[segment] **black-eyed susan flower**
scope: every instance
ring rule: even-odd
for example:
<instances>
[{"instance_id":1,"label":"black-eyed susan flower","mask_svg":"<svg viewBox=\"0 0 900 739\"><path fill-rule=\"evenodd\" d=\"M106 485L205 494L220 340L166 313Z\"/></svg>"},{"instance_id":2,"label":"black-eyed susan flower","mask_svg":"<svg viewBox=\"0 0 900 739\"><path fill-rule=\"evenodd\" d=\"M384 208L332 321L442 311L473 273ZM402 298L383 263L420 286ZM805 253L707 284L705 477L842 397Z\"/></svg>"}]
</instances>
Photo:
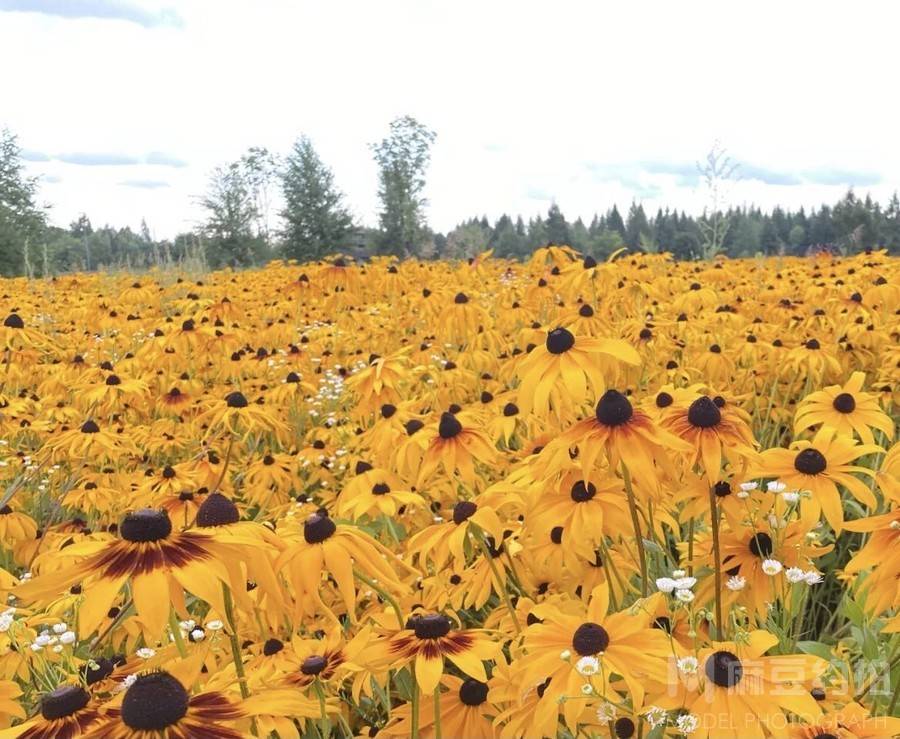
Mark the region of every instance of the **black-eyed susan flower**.
<instances>
[{"instance_id":1,"label":"black-eyed susan flower","mask_svg":"<svg viewBox=\"0 0 900 739\"><path fill-rule=\"evenodd\" d=\"M424 485L439 469L450 478L456 473L466 485L476 486L475 461L488 465L495 459L495 450L488 436L482 430L472 425L472 420L467 415L444 412L431 432L430 440L424 454L418 476L418 486Z\"/></svg>"},{"instance_id":2,"label":"black-eyed susan flower","mask_svg":"<svg viewBox=\"0 0 900 739\"><path fill-rule=\"evenodd\" d=\"M173 606L184 612L184 590L194 594L224 613L221 584L240 585L239 594L243 592L243 579L235 569L239 551L204 532L191 530L173 534L171 521L163 510L143 509L126 515L119 527L120 538L115 540L89 540L63 549L55 556L80 559L58 571L39 575L15 589L17 596L27 602L42 601L55 597L75 583L81 583L83 600L78 610L79 634L87 637L97 628L127 582L130 586L135 607L150 634L161 635Z\"/></svg>"},{"instance_id":3,"label":"black-eyed susan flower","mask_svg":"<svg viewBox=\"0 0 900 739\"><path fill-rule=\"evenodd\" d=\"M682 708L698 719L695 734L710 739L724 739L732 737L765 737L768 731L782 731L787 724L786 711L809 720L821 715L821 710L809 691L813 681L828 669L828 662L818 657L802 654L766 656L766 652L778 644L777 636L762 630L756 630L743 634L738 642L711 642L696 651L697 669L690 672L674 671L675 680L665 695L653 697L657 706Z\"/></svg>"},{"instance_id":4,"label":"black-eyed susan flower","mask_svg":"<svg viewBox=\"0 0 900 739\"><path fill-rule=\"evenodd\" d=\"M859 444L851 437L837 435L834 428L824 425L811 440L796 441L790 449L770 449L763 452L756 473L778 479L790 489L800 491L809 491L810 495L801 499L801 511L807 521L817 521L822 514L834 530L840 534L843 525L844 517L838 485L843 486L857 501L874 510L876 503L872 490L854 474L873 476L873 472L867 468L850 464L855 460L864 455L882 451L881 447L867 444Z\"/></svg>"},{"instance_id":5,"label":"black-eyed susan flower","mask_svg":"<svg viewBox=\"0 0 900 739\"><path fill-rule=\"evenodd\" d=\"M305 519L302 528L302 538L290 543L275 563L276 570L283 573L293 588L295 618L299 621L307 614L318 612L326 614L337 622L337 615L322 599L323 578L328 575L332 576L347 614L351 621L356 621L356 583L354 568L390 589L403 590L395 568L402 569L406 567L391 551L356 527L335 523L324 508Z\"/></svg>"},{"instance_id":6,"label":"black-eyed susan flower","mask_svg":"<svg viewBox=\"0 0 900 739\"><path fill-rule=\"evenodd\" d=\"M518 368L520 383L518 390L518 404L524 413L534 411L543 416L554 406L557 416L563 416L586 401L590 387L593 397L599 397L607 387L603 372L610 373L611 360L637 366L640 362L639 354L626 342L616 339L600 339L588 337L577 337L566 328L558 327L547 334L543 346L538 346L523 359Z\"/></svg>"},{"instance_id":7,"label":"black-eyed susan flower","mask_svg":"<svg viewBox=\"0 0 900 739\"><path fill-rule=\"evenodd\" d=\"M86 690L79 685L63 685L41 696L39 714L11 729L0 730L0 738L5 739L15 737L22 739L76 739L87 735L92 728L96 726L101 719L99 707Z\"/></svg>"},{"instance_id":8,"label":"black-eyed susan flower","mask_svg":"<svg viewBox=\"0 0 900 739\"><path fill-rule=\"evenodd\" d=\"M875 444L872 428L879 430L889 439L893 438L894 424L890 417L882 410L876 394L863 392L862 388L865 381L865 373L856 371L844 385L834 385L806 396L798 406L795 418L794 429L798 433L822 424L834 428L837 434L851 436L855 433L865 444Z\"/></svg>"},{"instance_id":9,"label":"black-eyed susan flower","mask_svg":"<svg viewBox=\"0 0 900 739\"><path fill-rule=\"evenodd\" d=\"M496 658L498 647L482 630L464 629L454 629L450 618L442 614L418 614L408 618L404 629L385 637L380 644L378 653L387 665L394 667L410 666L414 672L418 690L427 696L432 694L438 685L444 672L445 658L465 675L486 682L487 678L484 663Z\"/></svg>"}]
</instances>

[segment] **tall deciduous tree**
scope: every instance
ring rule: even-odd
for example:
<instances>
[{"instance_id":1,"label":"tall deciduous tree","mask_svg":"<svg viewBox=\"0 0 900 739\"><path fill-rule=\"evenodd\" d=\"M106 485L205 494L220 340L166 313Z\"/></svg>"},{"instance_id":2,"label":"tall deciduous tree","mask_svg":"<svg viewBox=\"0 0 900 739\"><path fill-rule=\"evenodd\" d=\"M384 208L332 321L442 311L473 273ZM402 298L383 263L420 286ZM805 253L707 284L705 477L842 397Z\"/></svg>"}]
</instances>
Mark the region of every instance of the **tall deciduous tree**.
<instances>
[{"instance_id":1,"label":"tall deciduous tree","mask_svg":"<svg viewBox=\"0 0 900 739\"><path fill-rule=\"evenodd\" d=\"M207 192L200 201L207 214L203 229L207 237L207 258L211 266L249 266L261 260L265 251L265 242L255 231L258 215L252 187L240 162L234 162L226 166L216 168L210 178Z\"/></svg>"},{"instance_id":2,"label":"tall deciduous tree","mask_svg":"<svg viewBox=\"0 0 900 739\"><path fill-rule=\"evenodd\" d=\"M281 179L285 206L281 214L285 222L283 252L287 257L302 260L315 260L346 246L353 229L353 220L343 201L343 195L335 186L332 172L321 160L307 136L302 136L294 145L291 153L286 160Z\"/></svg>"},{"instance_id":3,"label":"tall deciduous tree","mask_svg":"<svg viewBox=\"0 0 900 739\"><path fill-rule=\"evenodd\" d=\"M423 210L426 202L422 195L425 184L425 173L430 162L430 151L437 134L409 115L391 121L389 135L378 143L370 146L379 169L379 197L382 203L379 218L382 234L378 245L380 252L402 255L414 253L427 239L427 230Z\"/></svg>"},{"instance_id":4,"label":"tall deciduous tree","mask_svg":"<svg viewBox=\"0 0 900 739\"><path fill-rule=\"evenodd\" d=\"M36 240L45 227L45 216L35 201L37 186L36 179L27 177L24 173L20 148L15 135L5 128L0 131L0 274L15 275L29 268L29 248L34 249Z\"/></svg>"}]
</instances>

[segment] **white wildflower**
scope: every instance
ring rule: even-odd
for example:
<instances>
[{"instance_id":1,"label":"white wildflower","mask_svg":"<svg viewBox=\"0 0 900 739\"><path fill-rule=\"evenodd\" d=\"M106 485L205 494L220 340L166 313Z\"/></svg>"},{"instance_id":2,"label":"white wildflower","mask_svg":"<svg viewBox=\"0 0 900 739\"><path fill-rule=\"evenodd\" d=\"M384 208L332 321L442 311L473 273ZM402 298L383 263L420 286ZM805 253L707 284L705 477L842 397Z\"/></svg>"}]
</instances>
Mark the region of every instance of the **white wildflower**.
<instances>
[{"instance_id":1,"label":"white wildflower","mask_svg":"<svg viewBox=\"0 0 900 739\"><path fill-rule=\"evenodd\" d=\"M664 593L670 593L675 590L677 585L674 579L667 577L656 578L656 586L658 590Z\"/></svg>"},{"instance_id":2,"label":"white wildflower","mask_svg":"<svg viewBox=\"0 0 900 739\"><path fill-rule=\"evenodd\" d=\"M820 584L824 579L821 573L813 570L809 570L804 575L804 579L807 584L811 586L813 585Z\"/></svg>"},{"instance_id":3,"label":"white wildflower","mask_svg":"<svg viewBox=\"0 0 900 739\"><path fill-rule=\"evenodd\" d=\"M734 576L730 577L726 583L726 587L730 590L736 592L742 590L746 585L746 579L738 574Z\"/></svg>"},{"instance_id":4,"label":"white wildflower","mask_svg":"<svg viewBox=\"0 0 900 739\"><path fill-rule=\"evenodd\" d=\"M786 484L780 481L771 481L767 484L767 488L770 493L780 493L785 491L787 487Z\"/></svg>"},{"instance_id":5,"label":"white wildflower","mask_svg":"<svg viewBox=\"0 0 900 739\"><path fill-rule=\"evenodd\" d=\"M693 733L699 726L699 720L697 716L690 714L681 714L676 720L676 728L682 733L687 735Z\"/></svg>"},{"instance_id":6,"label":"white wildflower","mask_svg":"<svg viewBox=\"0 0 900 739\"><path fill-rule=\"evenodd\" d=\"M597 708L596 712L598 720L602 723L607 723L614 720L617 714L616 707L612 704L608 702L604 702Z\"/></svg>"},{"instance_id":7,"label":"white wildflower","mask_svg":"<svg viewBox=\"0 0 900 739\"><path fill-rule=\"evenodd\" d=\"M686 589L680 589L675 592L675 597L680 601L685 603L689 603L693 601L695 597L694 593L690 590Z\"/></svg>"},{"instance_id":8,"label":"white wildflower","mask_svg":"<svg viewBox=\"0 0 900 739\"><path fill-rule=\"evenodd\" d=\"M147 647L143 647L136 650L136 655L143 659L149 659L153 657L156 653L154 649Z\"/></svg>"},{"instance_id":9,"label":"white wildflower","mask_svg":"<svg viewBox=\"0 0 900 739\"><path fill-rule=\"evenodd\" d=\"M59 640L61 643L66 645L75 643L76 639L76 634L71 631L66 631L60 635Z\"/></svg>"},{"instance_id":10,"label":"white wildflower","mask_svg":"<svg viewBox=\"0 0 900 739\"><path fill-rule=\"evenodd\" d=\"M591 676L597 674L600 669L600 662L595 656L584 656L578 660L575 667L579 674L583 676Z\"/></svg>"},{"instance_id":11,"label":"white wildflower","mask_svg":"<svg viewBox=\"0 0 900 739\"><path fill-rule=\"evenodd\" d=\"M696 673L699 665L698 659L693 656L686 656L677 660L676 664L679 671L685 674L692 674Z\"/></svg>"},{"instance_id":12,"label":"white wildflower","mask_svg":"<svg viewBox=\"0 0 900 739\"><path fill-rule=\"evenodd\" d=\"M780 561L773 559L765 559L762 564L762 569L764 573L770 576L778 575L784 567Z\"/></svg>"},{"instance_id":13,"label":"white wildflower","mask_svg":"<svg viewBox=\"0 0 900 739\"><path fill-rule=\"evenodd\" d=\"M789 567L785 572L785 576L789 583L794 584L802 582L805 580L805 572L801 569L797 567Z\"/></svg>"},{"instance_id":14,"label":"white wildflower","mask_svg":"<svg viewBox=\"0 0 900 739\"><path fill-rule=\"evenodd\" d=\"M658 728L666 723L668 716L667 712L664 709L657 706L651 706L645 713L644 715L647 721L650 725L652 729Z\"/></svg>"}]
</instances>

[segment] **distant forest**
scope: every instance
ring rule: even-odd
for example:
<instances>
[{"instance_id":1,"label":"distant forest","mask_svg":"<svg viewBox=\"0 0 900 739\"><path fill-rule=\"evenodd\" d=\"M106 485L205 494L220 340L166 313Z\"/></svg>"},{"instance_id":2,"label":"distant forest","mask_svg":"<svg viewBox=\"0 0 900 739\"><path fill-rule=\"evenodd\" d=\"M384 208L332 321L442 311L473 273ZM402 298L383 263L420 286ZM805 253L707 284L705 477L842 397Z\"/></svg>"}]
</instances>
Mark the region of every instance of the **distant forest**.
<instances>
[{"instance_id":1,"label":"distant forest","mask_svg":"<svg viewBox=\"0 0 900 739\"><path fill-rule=\"evenodd\" d=\"M811 210L728 206L721 197L721 186L735 168L722 151L712 150L700 170L712 198L703 213L694 215L662 207L651 214L637 201L621 212L615 204L585 222L581 217L570 221L555 203L543 214L529 217L502 215L493 222L484 216L467 219L445 234L431 230L425 216L427 203L422 194L435 133L408 116L391 121L389 135L370 147L379 169L378 195L381 203L377 229L355 223L330 170L319 157L309 139L301 135L289 153L282 156L254 146L237 161L218 167L211 175L206 193L200 199L205 218L195 229L170 239L156 239L145 222L138 231L106 225L97 228L85 213L65 228L50 224L46 209L37 206L38 179L26 176L16 135L0 129L0 274L37 276L104 269L140 269L171 266L198 269L254 266L276 258L316 260L341 252L361 259L376 254L427 259L464 259L491 248L496 257L527 259L537 247L564 243L600 260L623 246L635 250L670 253L681 260L787 254L798 255L825 250L846 254L876 247L900 254L900 201L896 192L885 205L849 190L839 202Z\"/></svg>"}]
</instances>

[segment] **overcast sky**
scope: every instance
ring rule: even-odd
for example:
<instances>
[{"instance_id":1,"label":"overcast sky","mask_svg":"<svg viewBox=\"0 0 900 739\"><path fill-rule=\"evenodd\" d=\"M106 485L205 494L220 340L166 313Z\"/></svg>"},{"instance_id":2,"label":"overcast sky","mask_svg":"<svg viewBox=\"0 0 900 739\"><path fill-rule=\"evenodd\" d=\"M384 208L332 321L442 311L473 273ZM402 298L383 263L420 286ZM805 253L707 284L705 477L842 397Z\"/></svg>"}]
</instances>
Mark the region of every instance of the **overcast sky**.
<instances>
[{"instance_id":1,"label":"overcast sky","mask_svg":"<svg viewBox=\"0 0 900 739\"><path fill-rule=\"evenodd\" d=\"M427 187L430 225L444 231L469 215L536 214L556 201L570 219L639 200L651 211L661 204L698 212L706 201L694 165L718 139L742 165L743 178L728 194L734 203L813 205L836 200L849 185L884 201L900 184L897 33L900 5L888 2L597 2L465 0L274 1L266 0L0 0L0 123L16 132L54 222L65 225L83 210L95 224L138 225L144 216L158 238L189 229L203 216L195 202L211 170L256 144L284 153L300 133L309 134L361 222L376 224L376 171L367 145L383 136L392 117L409 113L438 132Z\"/></svg>"}]
</instances>

